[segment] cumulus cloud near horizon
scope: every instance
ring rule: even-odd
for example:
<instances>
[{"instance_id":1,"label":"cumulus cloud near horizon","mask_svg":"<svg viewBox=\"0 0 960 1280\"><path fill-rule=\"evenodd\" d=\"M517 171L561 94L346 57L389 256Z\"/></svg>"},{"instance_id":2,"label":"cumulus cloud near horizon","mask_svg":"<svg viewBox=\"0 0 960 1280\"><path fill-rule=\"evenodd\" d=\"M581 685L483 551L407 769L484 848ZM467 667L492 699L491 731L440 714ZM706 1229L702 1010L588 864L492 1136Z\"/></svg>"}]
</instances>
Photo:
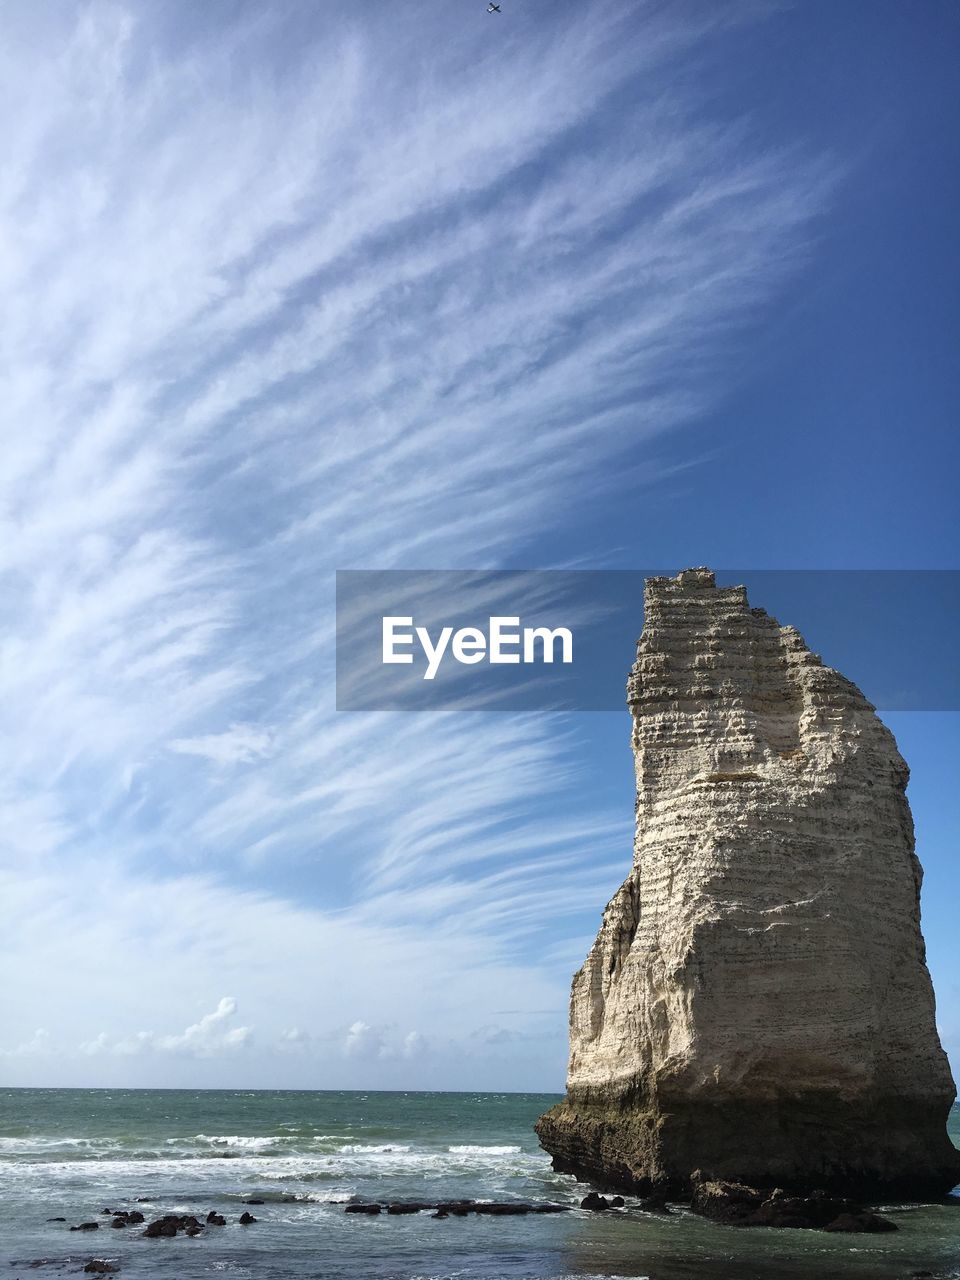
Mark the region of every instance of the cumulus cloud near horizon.
<instances>
[{"instance_id":1,"label":"cumulus cloud near horizon","mask_svg":"<svg viewBox=\"0 0 960 1280\"><path fill-rule=\"evenodd\" d=\"M253 1033L251 1027L230 1025L237 1011L237 1001L231 997L222 997L214 1010L202 1016L197 1022L186 1027L182 1032L171 1034L158 1034L152 1031L140 1031L131 1037L115 1039L105 1032L79 1046L81 1052L91 1056L104 1053L124 1056L134 1056L147 1053L168 1053L199 1057L216 1057L248 1046Z\"/></svg>"},{"instance_id":2,"label":"cumulus cloud near horizon","mask_svg":"<svg viewBox=\"0 0 960 1280\"><path fill-rule=\"evenodd\" d=\"M373 1026L359 1019L349 1026L342 1047L344 1055L351 1058L365 1058L390 1059L395 1058L414 1059L425 1053L428 1047L425 1038L415 1029L402 1034L395 1026Z\"/></svg>"}]
</instances>

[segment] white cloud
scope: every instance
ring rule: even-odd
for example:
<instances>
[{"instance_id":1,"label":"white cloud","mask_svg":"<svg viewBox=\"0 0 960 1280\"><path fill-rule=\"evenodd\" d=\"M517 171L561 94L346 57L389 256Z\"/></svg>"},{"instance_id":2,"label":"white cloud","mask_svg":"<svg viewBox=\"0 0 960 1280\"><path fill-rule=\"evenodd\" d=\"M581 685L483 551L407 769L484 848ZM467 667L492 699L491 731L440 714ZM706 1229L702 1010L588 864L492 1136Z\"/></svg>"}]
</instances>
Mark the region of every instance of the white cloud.
<instances>
[{"instance_id":1,"label":"white cloud","mask_svg":"<svg viewBox=\"0 0 960 1280\"><path fill-rule=\"evenodd\" d=\"M278 1047L282 1052L303 1053L309 1052L313 1045L313 1041L310 1033L299 1028L295 1027L285 1029L281 1031L278 1042Z\"/></svg>"},{"instance_id":2,"label":"white cloud","mask_svg":"<svg viewBox=\"0 0 960 1280\"><path fill-rule=\"evenodd\" d=\"M0 52L0 106L7 124L0 195L4 440L0 485L0 569L4 574L0 680L0 808L7 832L4 936L22 981L7 1032L27 1045L35 1007L97 1067L254 1055L292 1026L308 1027L316 1045L346 1025L349 1058L398 1067L423 1048L412 1036L468 1035L452 1003L473 1001L475 1023L509 990L562 1011L568 941L585 906L597 912L629 862L629 797L613 816L597 810L569 723L540 717L338 716L333 707L333 570L349 566L514 564L544 534L610 501L611 478L627 496L677 470L663 437L714 400L723 359L807 249L808 225L824 206L824 170L800 154L753 153L740 125L704 127L695 101L678 98L672 60L720 22L709 8L677 11L614 5L517 16L516 38L494 44L450 5L408 22L407 11L346 9L286 26L286 10L206 27L188 9L94 3L18 22ZM182 1002L208 1010L223 989L240 991L258 1042L222 1003L181 1032L141 1031L146 991L154 1027L182 1027ZM383 995L387 970L402 994Z\"/></svg>"},{"instance_id":3,"label":"white cloud","mask_svg":"<svg viewBox=\"0 0 960 1280\"><path fill-rule=\"evenodd\" d=\"M386 1048L385 1036L382 1029L373 1027L361 1020L357 1020L350 1025L343 1043L343 1052L349 1057L367 1058L384 1056Z\"/></svg>"},{"instance_id":4,"label":"white cloud","mask_svg":"<svg viewBox=\"0 0 960 1280\"><path fill-rule=\"evenodd\" d=\"M401 1059L413 1061L423 1058L429 1051L428 1041L419 1031L413 1030L403 1033L394 1024L373 1026L361 1020L356 1020L349 1027L343 1042L343 1053L348 1058L368 1060L378 1059L382 1060Z\"/></svg>"},{"instance_id":5,"label":"white cloud","mask_svg":"<svg viewBox=\"0 0 960 1280\"><path fill-rule=\"evenodd\" d=\"M515 1029L496 1026L484 1026L476 1030L473 1034L474 1039L485 1045L505 1045L512 1044L524 1039L523 1033Z\"/></svg>"},{"instance_id":6,"label":"white cloud","mask_svg":"<svg viewBox=\"0 0 960 1280\"><path fill-rule=\"evenodd\" d=\"M214 1011L205 1015L197 1022L178 1035L159 1037L156 1042L161 1051L184 1052L206 1056L225 1050L232 1050L243 1047L249 1040L252 1034L251 1029L245 1026L228 1026L237 1010L237 1003L232 997L223 997Z\"/></svg>"},{"instance_id":7,"label":"white cloud","mask_svg":"<svg viewBox=\"0 0 960 1280\"><path fill-rule=\"evenodd\" d=\"M403 1037L401 1053L404 1058L411 1059L418 1059L428 1052L429 1047L426 1038L419 1032L414 1030L409 1032Z\"/></svg>"},{"instance_id":8,"label":"white cloud","mask_svg":"<svg viewBox=\"0 0 960 1280\"><path fill-rule=\"evenodd\" d=\"M186 739L176 739L170 742L170 749L181 754L199 756L215 764L226 765L241 763L250 763L269 754L272 746L272 737L269 731L250 725L231 725L229 729L221 733Z\"/></svg>"},{"instance_id":9,"label":"white cloud","mask_svg":"<svg viewBox=\"0 0 960 1280\"><path fill-rule=\"evenodd\" d=\"M112 1052L114 1047L109 1036L105 1031L101 1031L95 1038L82 1042L79 1047L80 1052L89 1056L95 1056L104 1053Z\"/></svg>"},{"instance_id":10,"label":"white cloud","mask_svg":"<svg viewBox=\"0 0 960 1280\"><path fill-rule=\"evenodd\" d=\"M0 1058L23 1058L46 1057L57 1052L50 1034L46 1029L38 1028L29 1039L10 1049L0 1049Z\"/></svg>"},{"instance_id":11,"label":"white cloud","mask_svg":"<svg viewBox=\"0 0 960 1280\"><path fill-rule=\"evenodd\" d=\"M82 1043L79 1050L88 1056L105 1053L123 1056L134 1056L147 1053L167 1053L206 1058L232 1053L247 1046L252 1038L252 1029L246 1026L229 1026L237 1010L237 1003L232 997L222 997L216 1008L180 1033L159 1035L151 1031L141 1031L130 1037L113 1039L104 1031L93 1040Z\"/></svg>"}]
</instances>

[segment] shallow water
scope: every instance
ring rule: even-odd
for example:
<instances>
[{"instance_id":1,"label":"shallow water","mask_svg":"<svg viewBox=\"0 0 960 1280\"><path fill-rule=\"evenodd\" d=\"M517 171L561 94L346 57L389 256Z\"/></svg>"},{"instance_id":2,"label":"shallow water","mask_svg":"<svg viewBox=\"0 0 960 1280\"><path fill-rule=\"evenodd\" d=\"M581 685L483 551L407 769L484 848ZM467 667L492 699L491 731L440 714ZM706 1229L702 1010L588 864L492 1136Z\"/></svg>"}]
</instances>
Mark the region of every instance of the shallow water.
<instances>
[{"instance_id":1,"label":"shallow water","mask_svg":"<svg viewBox=\"0 0 960 1280\"><path fill-rule=\"evenodd\" d=\"M921 1269L940 1277L960 1277L960 1196L935 1206L890 1205L883 1209L902 1229L877 1237L721 1228L678 1209L661 1218L631 1208L616 1214L571 1213L513 1218L345 1215L343 1202L354 1196L376 1200L462 1198L579 1203L585 1188L553 1172L532 1131L533 1120L557 1099L551 1095L323 1092L9 1090L0 1092L0 1185L3 1197L0 1255L7 1276L77 1275L91 1256L119 1262L123 1280L160 1277L309 1277L429 1280L464 1278L648 1277L652 1280L790 1280L794 1277L904 1278ZM148 1220L169 1211L200 1216L215 1207L229 1222L196 1238L144 1239L141 1228L111 1229L102 1208L141 1208ZM236 1223L248 1199L263 1199L249 1228ZM71 1224L96 1219L103 1224L95 1233L70 1233ZM955 1107L950 1125L960 1146L960 1115Z\"/></svg>"}]
</instances>

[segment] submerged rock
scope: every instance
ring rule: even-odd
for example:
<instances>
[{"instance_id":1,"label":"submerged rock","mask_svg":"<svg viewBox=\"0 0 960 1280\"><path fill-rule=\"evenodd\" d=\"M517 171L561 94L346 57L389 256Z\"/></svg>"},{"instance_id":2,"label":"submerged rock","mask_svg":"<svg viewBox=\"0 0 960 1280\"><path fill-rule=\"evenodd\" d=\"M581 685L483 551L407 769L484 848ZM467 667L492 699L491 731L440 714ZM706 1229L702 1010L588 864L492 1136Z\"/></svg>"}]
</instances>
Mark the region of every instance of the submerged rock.
<instances>
[{"instance_id":1,"label":"submerged rock","mask_svg":"<svg viewBox=\"0 0 960 1280\"><path fill-rule=\"evenodd\" d=\"M180 1215L168 1214L150 1223L142 1234L147 1238L175 1237L181 1229L185 1234L193 1236L202 1233L202 1227L197 1218L191 1215Z\"/></svg>"},{"instance_id":2,"label":"submerged rock","mask_svg":"<svg viewBox=\"0 0 960 1280\"><path fill-rule=\"evenodd\" d=\"M143 1213L139 1211L111 1210L104 1212L109 1212L115 1215L110 1225L113 1228L122 1228L132 1225L143 1223L145 1219Z\"/></svg>"},{"instance_id":3,"label":"submerged rock","mask_svg":"<svg viewBox=\"0 0 960 1280\"><path fill-rule=\"evenodd\" d=\"M530 1214L548 1214L568 1211L568 1206L546 1203L536 1205L524 1202L479 1202L471 1200L427 1202L416 1201L380 1203L355 1202L345 1205L344 1213L378 1216L384 1208L390 1216L406 1216L432 1210L432 1218L443 1219L451 1216L465 1217L469 1214L493 1216L512 1216Z\"/></svg>"},{"instance_id":4,"label":"submerged rock","mask_svg":"<svg viewBox=\"0 0 960 1280\"><path fill-rule=\"evenodd\" d=\"M696 1172L693 1177L691 1208L702 1215L728 1225L807 1229L821 1229L832 1232L887 1232L899 1230L895 1223L869 1211L852 1201L821 1190L807 1196L790 1194L782 1189L758 1189L744 1184L706 1179Z\"/></svg>"},{"instance_id":5,"label":"submerged rock","mask_svg":"<svg viewBox=\"0 0 960 1280\"><path fill-rule=\"evenodd\" d=\"M171 1237L176 1236L178 1229L175 1219L159 1219L152 1222L147 1226L142 1234L148 1238Z\"/></svg>"},{"instance_id":6,"label":"submerged rock","mask_svg":"<svg viewBox=\"0 0 960 1280\"><path fill-rule=\"evenodd\" d=\"M598 1183L643 1192L688 1191L694 1170L727 1182L931 1197L947 1193L960 1179L960 1155L945 1133L955 1089L935 1025L933 995L919 923L920 869L905 792L908 770L891 735L858 689L807 649L799 633L749 605L744 588L716 588L712 572L699 569L646 583L644 628L628 683L637 782L634 868L608 906L595 944L572 984L567 1098L539 1119L536 1130L558 1169Z\"/></svg>"},{"instance_id":7,"label":"submerged rock","mask_svg":"<svg viewBox=\"0 0 960 1280\"><path fill-rule=\"evenodd\" d=\"M691 1207L693 1211L712 1220L731 1225L743 1223L759 1209L769 1194L742 1183L702 1179L695 1173L692 1180L692 1194Z\"/></svg>"},{"instance_id":8,"label":"submerged rock","mask_svg":"<svg viewBox=\"0 0 960 1280\"><path fill-rule=\"evenodd\" d=\"M610 1206L608 1200L603 1196L596 1192L590 1192L587 1196L582 1199L579 1208L596 1212L609 1210Z\"/></svg>"},{"instance_id":9,"label":"submerged rock","mask_svg":"<svg viewBox=\"0 0 960 1280\"><path fill-rule=\"evenodd\" d=\"M898 1229L895 1224L868 1211L854 1201L819 1190L806 1196L791 1194L781 1188L759 1189L744 1184L707 1179L695 1172L692 1181L691 1209L705 1217L729 1225L806 1229L823 1229L829 1231L894 1231Z\"/></svg>"},{"instance_id":10,"label":"submerged rock","mask_svg":"<svg viewBox=\"0 0 960 1280\"><path fill-rule=\"evenodd\" d=\"M651 1194L640 1199L637 1206L643 1211L658 1214L666 1214L670 1213L665 1192L658 1190Z\"/></svg>"},{"instance_id":11,"label":"submerged rock","mask_svg":"<svg viewBox=\"0 0 960 1280\"><path fill-rule=\"evenodd\" d=\"M854 1213L845 1213L840 1215L823 1229L829 1232L866 1232L873 1233L894 1231L898 1229L895 1223L874 1213L865 1211L861 1211Z\"/></svg>"}]
</instances>

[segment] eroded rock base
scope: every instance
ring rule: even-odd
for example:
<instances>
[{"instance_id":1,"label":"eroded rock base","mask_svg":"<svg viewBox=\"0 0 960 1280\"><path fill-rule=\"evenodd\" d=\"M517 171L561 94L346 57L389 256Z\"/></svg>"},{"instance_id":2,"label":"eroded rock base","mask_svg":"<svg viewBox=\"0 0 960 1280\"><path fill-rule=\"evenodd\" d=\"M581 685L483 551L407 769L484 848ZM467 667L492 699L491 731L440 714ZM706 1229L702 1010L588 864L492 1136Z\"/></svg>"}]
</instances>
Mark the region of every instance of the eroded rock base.
<instances>
[{"instance_id":1,"label":"eroded rock base","mask_svg":"<svg viewBox=\"0 0 960 1280\"><path fill-rule=\"evenodd\" d=\"M606 1189L645 1195L658 1191L684 1197L691 1193L693 1170L709 1178L758 1186L778 1185L796 1193L825 1190L845 1195L880 1199L892 1196L917 1200L941 1199L960 1181L960 1154L945 1133L939 1108L901 1099L877 1100L865 1110L828 1095L773 1102L708 1102L702 1099L661 1114L631 1098L620 1101L568 1098L540 1117L535 1128L556 1169Z\"/></svg>"}]
</instances>

